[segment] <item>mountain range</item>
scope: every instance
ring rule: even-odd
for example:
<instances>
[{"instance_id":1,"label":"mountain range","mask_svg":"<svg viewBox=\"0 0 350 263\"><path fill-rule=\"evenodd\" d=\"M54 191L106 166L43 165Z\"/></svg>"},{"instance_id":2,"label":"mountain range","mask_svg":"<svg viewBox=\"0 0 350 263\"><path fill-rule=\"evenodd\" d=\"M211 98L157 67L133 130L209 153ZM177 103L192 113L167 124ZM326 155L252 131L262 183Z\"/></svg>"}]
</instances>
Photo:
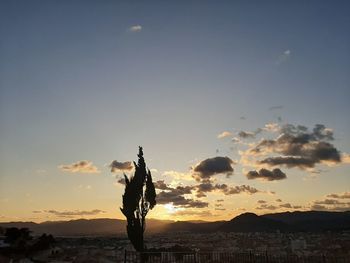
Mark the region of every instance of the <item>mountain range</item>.
<instances>
[{"instance_id":1,"label":"mountain range","mask_svg":"<svg viewBox=\"0 0 350 263\"><path fill-rule=\"evenodd\" d=\"M177 221L167 220L147 219L147 228L146 232L150 234L159 233L172 233L185 231L196 233L204 233L220 231L223 232L291 232L310 231L314 232L321 231L331 231L350 230L350 211L342 212L306 211L297 211L295 212L288 212L267 214L259 216L253 213L245 213L238 216L229 221L217 221L213 222L197 221ZM40 234L44 233L51 234L55 236L85 236L108 235L125 235L126 220L116 219L109 219L82 219L66 221L49 221L40 223L28 222L6 222L0 223L0 228L16 227L21 228L25 227L30 229L35 234Z\"/></svg>"}]
</instances>

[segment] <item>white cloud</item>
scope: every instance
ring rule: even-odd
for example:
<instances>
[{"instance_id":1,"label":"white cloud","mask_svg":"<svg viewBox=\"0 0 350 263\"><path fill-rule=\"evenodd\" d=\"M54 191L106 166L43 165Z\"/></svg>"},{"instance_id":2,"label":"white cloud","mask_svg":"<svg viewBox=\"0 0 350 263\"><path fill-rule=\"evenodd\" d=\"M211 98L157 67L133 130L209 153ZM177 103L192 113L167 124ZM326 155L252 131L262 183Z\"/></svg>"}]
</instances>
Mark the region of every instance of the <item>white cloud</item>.
<instances>
[{"instance_id":1,"label":"white cloud","mask_svg":"<svg viewBox=\"0 0 350 263\"><path fill-rule=\"evenodd\" d=\"M218 135L217 138L221 139L222 138L228 137L232 135L232 133L228 131L224 131Z\"/></svg>"},{"instance_id":2,"label":"white cloud","mask_svg":"<svg viewBox=\"0 0 350 263\"><path fill-rule=\"evenodd\" d=\"M290 49L285 50L282 54L280 54L276 62L277 65L281 64L287 61L291 57L292 53Z\"/></svg>"},{"instance_id":3,"label":"white cloud","mask_svg":"<svg viewBox=\"0 0 350 263\"><path fill-rule=\"evenodd\" d=\"M142 30L142 26L140 25L134 25L130 27L129 26L129 31L134 32L140 32Z\"/></svg>"}]
</instances>

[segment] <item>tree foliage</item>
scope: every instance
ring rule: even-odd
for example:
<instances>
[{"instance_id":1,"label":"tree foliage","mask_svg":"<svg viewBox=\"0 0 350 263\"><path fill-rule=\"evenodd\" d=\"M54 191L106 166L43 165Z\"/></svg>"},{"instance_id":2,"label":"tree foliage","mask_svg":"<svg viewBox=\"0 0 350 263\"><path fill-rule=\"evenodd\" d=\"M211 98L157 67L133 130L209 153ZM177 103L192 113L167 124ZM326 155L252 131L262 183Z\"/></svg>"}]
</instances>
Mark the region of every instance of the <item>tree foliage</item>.
<instances>
[{"instance_id":1,"label":"tree foliage","mask_svg":"<svg viewBox=\"0 0 350 263\"><path fill-rule=\"evenodd\" d=\"M146 168L146 165L144 160L142 147L139 147L138 159L138 163L134 162L135 170L134 176L129 179L124 173L125 181L125 191L123 197L123 205L120 209L127 219L127 233L130 240L136 251L140 252L144 250L144 239L143 237L146 226L145 218L147 214L156 204L156 194L150 170Z\"/></svg>"}]
</instances>

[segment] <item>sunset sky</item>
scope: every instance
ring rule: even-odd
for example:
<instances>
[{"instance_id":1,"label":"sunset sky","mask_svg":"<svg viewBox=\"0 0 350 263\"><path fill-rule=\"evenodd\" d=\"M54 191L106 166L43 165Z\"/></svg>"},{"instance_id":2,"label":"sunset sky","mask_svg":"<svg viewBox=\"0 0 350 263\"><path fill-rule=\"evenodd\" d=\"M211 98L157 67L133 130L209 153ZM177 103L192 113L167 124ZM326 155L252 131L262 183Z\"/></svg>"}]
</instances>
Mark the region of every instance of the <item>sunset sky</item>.
<instances>
[{"instance_id":1,"label":"sunset sky","mask_svg":"<svg viewBox=\"0 0 350 263\"><path fill-rule=\"evenodd\" d=\"M121 180L123 173L133 174L130 161L137 160L138 145L143 146L147 166L151 169L158 193L158 205L149 213L148 218L180 220L227 220L244 212L265 213L300 210L320 210L341 211L350 210L350 33L350 1L76 1L2 0L0 7L0 221L25 221L68 220L80 218L124 218L119 209L124 188Z\"/></svg>"}]
</instances>

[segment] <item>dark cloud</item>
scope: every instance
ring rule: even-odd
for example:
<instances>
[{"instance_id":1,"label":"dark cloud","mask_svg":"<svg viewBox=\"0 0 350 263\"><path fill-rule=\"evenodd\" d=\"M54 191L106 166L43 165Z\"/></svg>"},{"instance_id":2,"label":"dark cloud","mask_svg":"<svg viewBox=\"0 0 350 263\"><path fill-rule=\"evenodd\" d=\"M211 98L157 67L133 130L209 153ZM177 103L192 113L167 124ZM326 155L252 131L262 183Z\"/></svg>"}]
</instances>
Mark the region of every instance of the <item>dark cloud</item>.
<instances>
[{"instance_id":1,"label":"dark cloud","mask_svg":"<svg viewBox=\"0 0 350 263\"><path fill-rule=\"evenodd\" d=\"M256 209L261 210L275 210L279 207L273 206L275 205L262 204L258 207L256 207Z\"/></svg>"},{"instance_id":2,"label":"dark cloud","mask_svg":"<svg viewBox=\"0 0 350 263\"><path fill-rule=\"evenodd\" d=\"M59 217L66 217L83 216L96 215L101 213L105 213L105 211L97 209L93 209L95 210L87 211L82 211L78 210L70 211L65 211L49 210L45 210L46 213L49 213Z\"/></svg>"},{"instance_id":3,"label":"dark cloud","mask_svg":"<svg viewBox=\"0 0 350 263\"><path fill-rule=\"evenodd\" d=\"M160 204L164 204L171 203L175 206L177 207L181 207L190 208L188 207L196 208L200 208L207 207L209 203L198 200L192 200L194 199L184 197L184 195L189 194L191 194L195 187L191 186L178 186L175 188L169 187L164 181L160 180L160 181L155 182L155 189L164 190L157 194L157 203Z\"/></svg>"},{"instance_id":4,"label":"dark cloud","mask_svg":"<svg viewBox=\"0 0 350 263\"><path fill-rule=\"evenodd\" d=\"M119 162L116 160L115 160L108 166L111 168L111 172L116 173L114 172L127 171L131 171L134 167L131 161L123 162Z\"/></svg>"},{"instance_id":5,"label":"dark cloud","mask_svg":"<svg viewBox=\"0 0 350 263\"><path fill-rule=\"evenodd\" d=\"M321 205L345 205L350 204L350 203L342 202L338 200L334 199L324 199L326 200L315 201L314 204Z\"/></svg>"},{"instance_id":6,"label":"dark cloud","mask_svg":"<svg viewBox=\"0 0 350 263\"><path fill-rule=\"evenodd\" d=\"M281 157L269 157L258 162L261 164L266 164L270 166L273 166L284 165L289 168L296 167L303 168L301 169L307 168L311 168L315 166L315 161L311 159L307 158L299 157L290 157L292 156L285 157L279 156Z\"/></svg>"},{"instance_id":7,"label":"dark cloud","mask_svg":"<svg viewBox=\"0 0 350 263\"><path fill-rule=\"evenodd\" d=\"M292 208L292 205L289 203L286 203L278 205L282 208Z\"/></svg>"},{"instance_id":8,"label":"dark cloud","mask_svg":"<svg viewBox=\"0 0 350 263\"><path fill-rule=\"evenodd\" d=\"M245 116L241 116L240 119L241 120L246 120L246 117Z\"/></svg>"},{"instance_id":9,"label":"dark cloud","mask_svg":"<svg viewBox=\"0 0 350 263\"><path fill-rule=\"evenodd\" d=\"M241 186L237 186L231 187L223 188L223 190L222 190L225 195L230 195L244 193L249 194L253 194L261 192L257 189L248 185L239 185Z\"/></svg>"},{"instance_id":10,"label":"dark cloud","mask_svg":"<svg viewBox=\"0 0 350 263\"><path fill-rule=\"evenodd\" d=\"M217 202L224 202L224 199L219 199L217 200L215 201Z\"/></svg>"},{"instance_id":11,"label":"dark cloud","mask_svg":"<svg viewBox=\"0 0 350 263\"><path fill-rule=\"evenodd\" d=\"M261 204L265 204L267 202L264 200L258 200L257 203Z\"/></svg>"},{"instance_id":12,"label":"dark cloud","mask_svg":"<svg viewBox=\"0 0 350 263\"><path fill-rule=\"evenodd\" d=\"M333 130L326 128L325 125L321 124L316 124L314 128L313 129L313 135L316 139L323 140L334 140L333 131Z\"/></svg>"},{"instance_id":13,"label":"dark cloud","mask_svg":"<svg viewBox=\"0 0 350 263\"><path fill-rule=\"evenodd\" d=\"M204 160L194 167L193 171L195 172L194 177L197 181L209 179L214 175L219 174L225 174L228 176L232 175L233 171L232 165L234 164L233 160L232 160L228 157L223 157L217 156L219 157L209 158Z\"/></svg>"},{"instance_id":14,"label":"dark cloud","mask_svg":"<svg viewBox=\"0 0 350 263\"><path fill-rule=\"evenodd\" d=\"M116 181L120 184L125 185L125 178L120 178Z\"/></svg>"},{"instance_id":15,"label":"dark cloud","mask_svg":"<svg viewBox=\"0 0 350 263\"><path fill-rule=\"evenodd\" d=\"M215 203L215 207L222 207L224 205L220 203L217 203L216 205Z\"/></svg>"},{"instance_id":16,"label":"dark cloud","mask_svg":"<svg viewBox=\"0 0 350 263\"><path fill-rule=\"evenodd\" d=\"M172 190L172 188L167 185L164 181L165 180L161 180L154 182L154 185L156 189L163 190Z\"/></svg>"},{"instance_id":17,"label":"dark cloud","mask_svg":"<svg viewBox=\"0 0 350 263\"><path fill-rule=\"evenodd\" d=\"M163 191L157 194L157 203L159 204L163 204L172 203L173 205L177 207L192 208L201 208L208 207L208 203L203 201L190 199L186 198L182 195L178 195L180 194L175 190L176 191L171 191L167 192Z\"/></svg>"},{"instance_id":18,"label":"dark cloud","mask_svg":"<svg viewBox=\"0 0 350 263\"><path fill-rule=\"evenodd\" d=\"M269 107L269 110L279 110L284 108L284 106L280 105L276 105L278 106L273 106Z\"/></svg>"},{"instance_id":19,"label":"dark cloud","mask_svg":"<svg viewBox=\"0 0 350 263\"><path fill-rule=\"evenodd\" d=\"M229 186L226 184L213 184L210 182L207 182L193 187L197 189L197 197L200 196L206 196L205 193L208 192L214 191L221 192L226 195L232 195L244 193L249 194L253 194L261 192L257 189L253 187L247 185L233 186Z\"/></svg>"},{"instance_id":20,"label":"dark cloud","mask_svg":"<svg viewBox=\"0 0 350 263\"><path fill-rule=\"evenodd\" d=\"M327 210L327 208L326 207L322 205L317 205L315 204L311 206L311 210L315 210L318 211L323 210Z\"/></svg>"},{"instance_id":21,"label":"dark cloud","mask_svg":"<svg viewBox=\"0 0 350 263\"><path fill-rule=\"evenodd\" d=\"M256 137L256 135L257 135L263 131L263 129L261 128L256 129L254 132L243 131L240 131L238 134L239 137L245 139L252 139Z\"/></svg>"},{"instance_id":22,"label":"dark cloud","mask_svg":"<svg viewBox=\"0 0 350 263\"><path fill-rule=\"evenodd\" d=\"M255 179L260 178L269 181L277 180L281 180L286 178L286 174L281 171L281 170L277 168L270 171L270 170L262 168L258 171L249 171L246 175L248 179Z\"/></svg>"},{"instance_id":23,"label":"dark cloud","mask_svg":"<svg viewBox=\"0 0 350 263\"><path fill-rule=\"evenodd\" d=\"M255 138L256 134L253 132L240 131L238 134L238 136L245 139L250 138Z\"/></svg>"},{"instance_id":24,"label":"dark cloud","mask_svg":"<svg viewBox=\"0 0 350 263\"><path fill-rule=\"evenodd\" d=\"M333 131L320 124L315 125L312 131L310 132L307 127L300 125L294 126L296 125L286 124L280 130L280 134L278 138L274 140L263 140L253 148L249 150L249 153L253 155L258 154L267 154L271 152L281 154L281 156L273 157L268 157L258 162L261 164L266 164L270 166L275 166L284 165L289 168L294 167L298 167L302 169L309 168L313 168L318 163L324 162L335 163L341 163L341 154L329 141L334 140Z\"/></svg>"},{"instance_id":25,"label":"dark cloud","mask_svg":"<svg viewBox=\"0 0 350 263\"><path fill-rule=\"evenodd\" d=\"M282 200L280 199L276 199L276 202L282 202Z\"/></svg>"},{"instance_id":26,"label":"dark cloud","mask_svg":"<svg viewBox=\"0 0 350 263\"><path fill-rule=\"evenodd\" d=\"M337 212L350 211L350 204L346 206L329 206L313 204L311 207L311 210L322 211L335 211Z\"/></svg>"},{"instance_id":27,"label":"dark cloud","mask_svg":"<svg viewBox=\"0 0 350 263\"><path fill-rule=\"evenodd\" d=\"M225 208L220 208L216 207L215 210L220 211L225 211L227 209Z\"/></svg>"},{"instance_id":28,"label":"dark cloud","mask_svg":"<svg viewBox=\"0 0 350 263\"><path fill-rule=\"evenodd\" d=\"M350 199L350 192L344 192L346 193L336 194L330 194L326 196L330 198L345 199Z\"/></svg>"},{"instance_id":29,"label":"dark cloud","mask_svg":"<svg viewBox=\"0 0 350 263\"><path fill-rule=\"evenodd\" d=\"M58 168L65 172L76 173L100 173L100 172L96 166L90 161L84 160L70 164L66 165L62 165L58 166Z\"/></svg>"},{"instance_id":30,"label":"dark cloud","mask_svg":"<svg viewBox=\"0 0 350 263\"><path fill-rule=\"evenodd\" d=\"M259 207L258 207L255 209L262 210L277 210L281 208L294 209L300 209L301 207L302 206L294 205L293 205L289 203L284 203L277 206L273 205L270 205L266 203L261 203ZM279 200L281 199L276 199Z\"/></svg>"},{"instance_id":31,"label":"dark cloud","mask_svg":"<svg viewBox=\"0 0 350 263\"><path fill-rule=\"evenodd\" d=\"M338 194L331 194L327 195L328 198L322 200L318 200L314 201L311 207L312 210L334 211L350 211L350 202L345 199L350 198L350 196L348 196L349 192L344 192L346 193Z\"/></svg>"}]
</instances>

